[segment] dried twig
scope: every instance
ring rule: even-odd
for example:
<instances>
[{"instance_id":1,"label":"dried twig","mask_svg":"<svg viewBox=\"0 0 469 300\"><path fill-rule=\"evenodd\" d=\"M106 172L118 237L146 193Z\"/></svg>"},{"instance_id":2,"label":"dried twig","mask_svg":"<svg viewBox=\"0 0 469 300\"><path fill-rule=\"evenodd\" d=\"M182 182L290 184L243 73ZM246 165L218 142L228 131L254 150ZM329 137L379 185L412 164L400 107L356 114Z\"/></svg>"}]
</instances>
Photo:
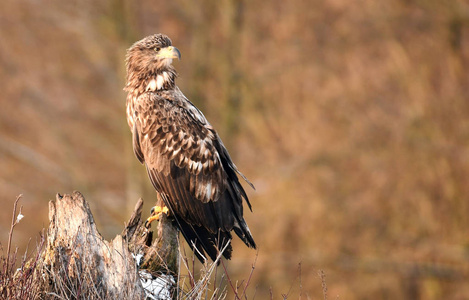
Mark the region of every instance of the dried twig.
<instances>
[{"instance_id":1,"label":"dried twig","mask_svg":"<svg viewBox=\"0 0 469 300\"><path fill-rule=\"evenodd\" d=\"M299 299L303 298L302 297L302 285L301 270L301 261L298 265L299 279L300 290L299 293Z\"/></svg>"},{"instance_id":2,"label":"dried twig","mask_svg":"<svg viewBox=\"0 0 469 300\"><path fill-rule=\"evenodd\" d=\"M20 207L20 211L18 215L19 216L16 216L16 212L18 201L22 198L22 194L18 195L14 203L14 205L12 219L11 225L9 233L9 237L7 247L7 262L5 271L5 275L6 277L9 271L10 257L11 244L13 233L14 228L22 218L23 216L21 212L22 212L22 206Z\"/></svg>"},{"instance_id":3,"label":"dried twig","mask_svg":"<svg viewBox=\"0 0 469 300\"><path fill-rule=\"evenodd\" d=\"M250 282L255 269L255 266L258 258L259 250L258 252L257 250L256 255L254 262L253 262L250 274L244 288L242 293L241 296L244 296L245 299L247 299L246 291L248 287Z\"/></svg>"},{"instance_id":4,"label":"dried twig","mask_svg":"<svg viewBox=\"0 0 469 300\"><path fill-rule=\"evenodd\" d=\"M227 280L231 287L231 288L235 295L235 299L237 300L241 300L237 292L237 289L234 287L232 282L225 265L222 259L221 262L221 263L223 267L225 273L227 277Z\"/></svg>"},{"instance_id":5,"label":"dried twig","mask_svg":"<svg viewBox=\"0 0 469 300\"><path fill-rule=\"evenodd\" d=\"M327 291L326 276L324 271L323 270L319 270L318 273L319 277L321 278L323 294L324 300L327 300Z\"/></svg>"}]
</instances>

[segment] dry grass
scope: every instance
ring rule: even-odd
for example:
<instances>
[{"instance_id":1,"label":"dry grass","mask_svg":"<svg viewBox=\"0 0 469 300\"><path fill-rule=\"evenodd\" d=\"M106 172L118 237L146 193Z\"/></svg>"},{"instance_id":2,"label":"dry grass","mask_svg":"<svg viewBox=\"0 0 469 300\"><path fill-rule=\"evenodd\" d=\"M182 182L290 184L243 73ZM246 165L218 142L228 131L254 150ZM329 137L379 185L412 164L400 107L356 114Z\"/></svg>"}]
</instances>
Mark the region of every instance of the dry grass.
<instances>
[{"instance_id":1,"label":"dry grass","mask_svg":"<svg viewBox=\"0 0 469 300\"><path fill-rule=\"evenodd\" d=\"M45 266L43 262L46 237L43 232L33 251L27 252L19 259L17 249L11 251L15 227L23 217L21 213L22 207L17 213L17 206L22 196L18 196L14 205L7 249L3 249L0 258L0 296L4 299L85 299L95 300L115 299L115 295L108 294L108 289L100 285L99 271L90 267L92 264L76 259L64 260L70 256L66 254L55 256L62 260L53 262L54 265L60 267ZM227 298L229 293L233 294L235 300L255 299L255 291L252 297L248 295L257 260L257 255L247 279L240 282L232 280L227 270L226 261L222 260L223 248L215 262L208 262L202 265L197 261L194 255L187 255L184 247L180 247L180 272L177 276L177 286L173 299L181 299L200 300L205 299L222 300ZM121 271L127 273L129 279L126 283L127 287L120 287L119 299L139 299L143 296L136 292L135 284L142 279L136 274L132 274L131 269ZM324 296L326 300L325 274L321 272L321 278L323 282ZM74 250L74 245L70 245L71 249L62 249L68 253L77 253L78 250ZM79 252L87 252L86 245L81 245ZM299 282L301 291L301 263L299 269ZM288 299L291 290L286 294L282 294L283 299ZM147 299L153 299L147 294ZM158 299L158 295L151 295ZM272 293L271 299L275 299Z\"/></svg>"},{"instance_id":2,"label":"dry grass","mask_svg":"<svg viewBox=\"0 0 469 300\"><path fill-rule=\"evenodd\" d=\"M218 300L227 299L241 300L256 299L257 287L253 285L253 278L259 253L257 253L255 259L252 264L249 274L242 280L233 280L230 276L227 266L227 262L221 259L221 253L215 262L206 263L202 265L197 263L194 255L188 256L182 247L181 258L182 264L180 271L186 274L183 276L179 275L178 280L179 292L178 299L214 299ZM287 293L279 293L283 300L295 298L296 296L293 292L294 287L299 289L299 299L311 299L309 294L302 295L301 262L298 266L297 278L293 280L290 277L289 281L291 284ZM327 285L324 271L320 270L318 274L322 285L324 300L327 300ZM278 298L274 294L274 288L278 291L277 287L270 287L270 299L274 299ZM196 271L196 265L201 265L200 271Z\"/></svg>"},{"instance_id":3,"label":"dry grass","mask_svg":"<svg viewBox=\"0 0 469 300\"><path fill-rule=\"evenodd\" d=\"M46 293L42 290L40 291L44 299L89 299L93 300L110 299L115 299L115 295L110 293L100 285L99 279L96 275L96 270L90 268L85 265L81 266L77 263L73 266L68 265L64 261L59 272L47 272L47 277L51 285L47 288L49 289ZM134 280L130 278L127 286L118 288L123 292L119 295L120 299L141 299L141 294L136 292L136 290L133 284ZM69 270L70 267L75 268L77 271L70 275ZM129 271L129 277L135 276Z\"/></svg>"},{"instance_id":4,"label":"dry grass","mask_svg":"<svg viewBox=\"0 0 469 300\"><path fill-rule=\"evenodd\" d=\"M11 244L13 240L14 227L22 220L21 207L17 215L17 205L22 196L20 195L15 199L12 217L12 222L10 228L7 249L3 249L3 245L0 244L1 251L2 253L0 257L0 296L4 299L35 299L41 294L37 287L37 277L36 270L38 266L40 255L45 243L45 238L42 234L33 251L29 252L29 246L22 257L18 258L18 248L11 252ZM31 241L27 244L29 245Z\"/></svg>"}]
</instances>

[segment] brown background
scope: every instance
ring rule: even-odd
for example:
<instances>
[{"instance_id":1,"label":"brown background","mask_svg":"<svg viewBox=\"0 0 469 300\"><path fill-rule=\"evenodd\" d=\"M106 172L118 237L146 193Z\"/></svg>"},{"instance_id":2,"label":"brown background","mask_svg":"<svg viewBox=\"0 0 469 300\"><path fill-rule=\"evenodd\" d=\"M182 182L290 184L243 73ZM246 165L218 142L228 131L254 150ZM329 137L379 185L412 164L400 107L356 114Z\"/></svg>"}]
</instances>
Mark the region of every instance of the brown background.
<instances>
[{"instance_id":1,"label":"brown background","mask_svg":"<svg viewBox=\"0 0 469 300\"><path fill-rule=\"evenodd\" d=\"M323 299L319 269L325 271L329 298L350 299L469 299L469 59L469 1L397 0L388 1L312 0L132 1L128 0L72 1L5 0L0 5L0 241L5 249L13 201L18 194L23 194L23 220L16 229L13 243L24 249L30 237L32 248L41 229L47 226L47 202L58 193L82 192L90 203L101 232L109 239L121 230L138 197L143 196L149 209L155 196L145 172L132 153L130 133L125 119L124 66L125 50L136 40L159 31L168 34L182 53L182 61L174 63L179 72L178 85L216 127L237 164L258 189L248 191L255 212L245 215L260 249L256 267L248 289L249 299L282 298L282 294L305 299ZM256 253L236 241L234 258L229 264L231 280L247 280Z\"/></svg>"}]
</instances>

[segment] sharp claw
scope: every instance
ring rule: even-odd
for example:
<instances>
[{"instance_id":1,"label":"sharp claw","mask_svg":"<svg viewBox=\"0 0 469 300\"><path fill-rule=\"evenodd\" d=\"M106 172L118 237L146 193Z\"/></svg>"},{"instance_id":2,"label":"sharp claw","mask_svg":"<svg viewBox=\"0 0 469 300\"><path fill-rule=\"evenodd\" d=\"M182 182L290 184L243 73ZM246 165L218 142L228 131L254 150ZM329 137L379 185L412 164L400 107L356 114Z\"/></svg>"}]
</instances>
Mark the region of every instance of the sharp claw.
<instances>
[{"instance_id":1,"label":"sharp claw","mask_svg":"<svg viewBox=\"0 0 469 300\"><path fill-rule=\"evenodd\" d=\"M151 223L156 220L159 220L161 216L163 213L167 215L169 215L169 211L167 207L165 206L162 207L158 206L154 206L156 207L152 207L150 217L146 220L144 225L146 228L150 228L151 227Z\"/></svg>"}]
</instances>

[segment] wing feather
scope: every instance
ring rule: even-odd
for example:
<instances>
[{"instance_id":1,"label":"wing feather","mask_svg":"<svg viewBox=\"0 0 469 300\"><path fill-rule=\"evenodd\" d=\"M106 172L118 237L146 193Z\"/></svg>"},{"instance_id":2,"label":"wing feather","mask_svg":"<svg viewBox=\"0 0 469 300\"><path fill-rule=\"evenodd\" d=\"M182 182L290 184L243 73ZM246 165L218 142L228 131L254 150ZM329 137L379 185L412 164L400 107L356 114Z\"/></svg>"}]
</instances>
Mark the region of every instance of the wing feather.
<instances>
[{"instance_id":1,"label":"wing feather","mask_svg":"<svg viewBox=\"0 0 469 300\"><path fill-rule=\"evenodd\" d=\"M147 93L140 96L134 105L135 110L133 136L135 153L141 162L145 163L151 181L156 190L164 196L165 204L171 209L177 220L182 231L187 230L191 231L184 234L185 238L194 242L194 238L200 239L193 245L202 247L210 257L217 256L212 247L218 245L215 239L222 238L226 240L231 239L230 231L234 229L248 246L255 247L254 241L241 236L251 235L240 224L244 224L242 199L244 198L250 207L246 194L237 177L237 170L218 136L200 111L182 96L176 94L166 98L154 93Z\"/></svg>"},{"instance_id":2,"label":"wing feather","mask_svg":"<svg viewBox=\"0 0 469 300\"><path fill-rule=\"evenodd\" d=\"M134 123L133 130L133 147L134 153L138 159L141 163L144 163L144 156L141 150L140 145L140 140L136 125Z\"/></svg>"}]
</instances>

